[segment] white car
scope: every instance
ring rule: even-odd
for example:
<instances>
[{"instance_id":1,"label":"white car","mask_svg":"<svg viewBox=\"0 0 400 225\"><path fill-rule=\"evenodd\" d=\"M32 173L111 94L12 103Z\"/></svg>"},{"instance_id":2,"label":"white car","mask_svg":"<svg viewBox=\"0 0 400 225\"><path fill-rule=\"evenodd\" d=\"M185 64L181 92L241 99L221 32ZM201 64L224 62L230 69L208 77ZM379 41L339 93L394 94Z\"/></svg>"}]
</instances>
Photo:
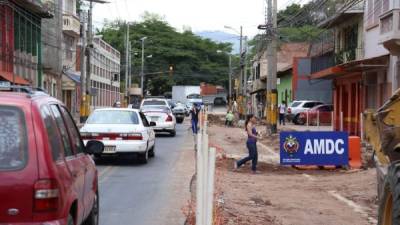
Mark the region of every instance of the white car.
<instances>
[{"instance_id":1,"label":"white car","mask_svg":"<svg viewBox=\"0 0 400 225\"><path fill-rule=\"evenodd\" d=\"M80 130L81 135L85 143L90 140L97 140L102 142L105 147L102 154L94 156L97 157L115 155L132 154L136 154L142 163L147 163L149 157L154 157L155 153L155 134L152 127L157 124L148 122L144 114L135 109L121 108L105 108L103 109L96 109L89 117L84 125Z\"/></svg>"},{"instance_id":2,"label":"white car","mask_svg":"<svg viewBox=\"0 0 400 225\"><path fill-rule=\"evenodd\" d=\"M287 109L286 118L290 121L292 121L296 124L300 123L299 118L300 113L304 112L318 105L322 105L323 103L318 101L303 100L299 101L293 101Z\"/></svg>"},{"instance_id":3,"label":"white car","mask_svg":"<svg viewBox=\"0 0 400 225\"><path fill-rule=\"evenodd\" d=\"M155 98L145 98L147 99L143 99L140 106L140 109L142 109L142 107L153 106L163 106L167 107L171 109L167 99Z\"/></svg>"},{"instance_id":4,"label":"white car","mask_svg":"<svg viewBox=\"0 0 400 225\"><path fill-rule=\"evenodd\" d=\"M157 106L152 105L148 106L144 106L141 108L141 112L146 116L147 120L151 122L155 122L156 124L153 128L155 132L166 132L170 134L173 138L176 134L176 119L172 112L170 108L166 106Z\"/></svg>"}]
</instances>

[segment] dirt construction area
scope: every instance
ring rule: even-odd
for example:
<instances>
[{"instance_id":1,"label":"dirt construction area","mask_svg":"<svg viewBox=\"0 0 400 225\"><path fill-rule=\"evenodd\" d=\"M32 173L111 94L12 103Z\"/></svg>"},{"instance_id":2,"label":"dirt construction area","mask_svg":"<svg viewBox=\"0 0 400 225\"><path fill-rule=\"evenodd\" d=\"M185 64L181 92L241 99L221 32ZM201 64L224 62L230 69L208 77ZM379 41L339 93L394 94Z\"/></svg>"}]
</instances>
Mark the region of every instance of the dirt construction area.
<instances>
[{"instance_id":1,"label":"dirt construction area","mask_svg":"<svg viewBox=\"0 0 400 225\"><path fill-rule=\"evenodd\" d=\"M229 128L219 125L210 123L209 130L210 144L218 148L219 152L217 163L217 171L216 186L217 198L221 211L223 224L230 225L314 225L362 225L377 224L377 214L376 173L374 168L367 168L359 170L331 169L298 169L279 165L279 152L278 135L271 138L265 138L258 143L259 160L258 169L261 174L252 174L250 168L250 162L237 170L233 171L233 161L247 155L247 150L245 146L246 137L243 128Z\"/></svg>"}]
</instances>

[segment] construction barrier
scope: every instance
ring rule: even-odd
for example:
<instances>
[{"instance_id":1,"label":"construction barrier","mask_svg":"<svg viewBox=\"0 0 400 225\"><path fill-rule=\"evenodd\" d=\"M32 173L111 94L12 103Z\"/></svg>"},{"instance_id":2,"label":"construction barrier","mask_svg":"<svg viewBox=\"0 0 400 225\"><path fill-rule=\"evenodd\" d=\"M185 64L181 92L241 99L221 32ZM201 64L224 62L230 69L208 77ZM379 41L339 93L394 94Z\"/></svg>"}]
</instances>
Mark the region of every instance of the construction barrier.
<instances>
[{"instance_id":1,"label":"construction barrier","mask_svg":"<svg viewBox=\"0 0 400 225\"><path fill-rule=\"evenodd\" d=\"M207 130L208 125L207 122L207 113L203 108L200 115L200 129L197 134L196 139L197 144L196 145L196 225L212 225L213 214L214 190L214 181L215 168L216 148L209 148L209 142Z\"/></svg>"},{"instance_id":2,"label":"construction barrier","mask_svg":"<svg viewBox=\"0 0 400 225\"><path fill-rule=\"evenodd\" d=\"M349 136L349 164L350 168L357 169L361 168L362 163L361 158L361 141L360 137L356 136Z\"/></svg>"}]
</instances>

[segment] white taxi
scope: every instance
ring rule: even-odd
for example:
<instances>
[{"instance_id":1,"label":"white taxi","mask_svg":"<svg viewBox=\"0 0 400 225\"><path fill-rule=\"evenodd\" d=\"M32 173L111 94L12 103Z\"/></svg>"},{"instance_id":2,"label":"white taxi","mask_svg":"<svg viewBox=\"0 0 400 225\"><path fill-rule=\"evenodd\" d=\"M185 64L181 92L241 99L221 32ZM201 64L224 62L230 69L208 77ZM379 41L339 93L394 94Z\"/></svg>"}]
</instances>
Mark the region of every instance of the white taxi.
<instances>
[{"instance_id":1,"label":"white taxi","mask_svg":"<svg viewBox=\"0 0 400 225\"><path fill-rule=\"evenodd\" d=\"M102 142L105 147L103 153L99 155L95 155L95 157L129 154L136 154L142 163L147 163L149 157L153 157L155 153L155 136L153 128L157 124L154 122L148 122L144 114L135 109L123 108L105 108L103 109L97 109L93 111L80 131L82 137L85 143L90 140L97 140Z\"/></svg>"}]
</instances>

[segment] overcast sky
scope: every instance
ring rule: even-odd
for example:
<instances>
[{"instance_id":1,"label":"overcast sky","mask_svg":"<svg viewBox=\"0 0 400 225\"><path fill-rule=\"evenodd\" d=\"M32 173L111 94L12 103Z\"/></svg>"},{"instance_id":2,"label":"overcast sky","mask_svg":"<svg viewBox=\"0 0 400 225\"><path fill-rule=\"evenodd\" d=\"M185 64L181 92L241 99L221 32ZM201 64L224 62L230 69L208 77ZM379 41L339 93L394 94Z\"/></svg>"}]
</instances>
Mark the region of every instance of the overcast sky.
<instances>
[{"instance_id":1,"label":"overcast sky","mask_svg":"<svg viewBox=\"0 0 400 225\"><path fill-rule=\"evenodd\" d=\"M258 33L257 25L264 23L265 19L265 0L250 0L246 1L242 0L109 0L109 4L96 4L94 8L94 23L96 27L101 27L104 19L112 20L117 18L123 20L136 21L140 20L140 16L146 11L164 16L169 23L179 31L185 26L191 27L193 32L204 31L213 31L218 30L233 33L235 32L224 29L224 25L230 26L238 30L242 24L245 35L252 36ZM300 0L278 0L278 6L280 9L286 6L288 2L300 2Z\"/></svg>"}]
</instances>

